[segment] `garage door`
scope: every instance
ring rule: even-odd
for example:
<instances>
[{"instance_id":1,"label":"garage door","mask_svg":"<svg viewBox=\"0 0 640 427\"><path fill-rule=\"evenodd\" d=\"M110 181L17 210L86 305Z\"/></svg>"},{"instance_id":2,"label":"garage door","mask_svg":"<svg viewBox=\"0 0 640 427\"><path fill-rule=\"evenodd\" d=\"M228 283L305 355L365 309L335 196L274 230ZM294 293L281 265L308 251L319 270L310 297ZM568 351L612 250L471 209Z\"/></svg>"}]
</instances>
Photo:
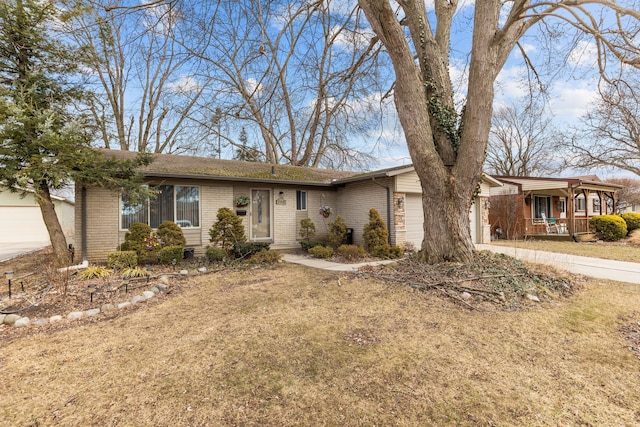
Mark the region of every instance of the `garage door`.
<instances>
[{"instance_id":1,"label":"garage door","mask_svg":"<svg viewBox=\"0 0 640 427\"><path fill-rule=\"evenodd\" d=\"M4 243L23 242L49 242L49 237L39 207L23 206L5 206L0 208L0 242Z\"/></svg>"},{"instance_id":2,"label":"garage door","mask_svg":"<svg viewBox=\"0 0 640 427\"><path fill-rule=\"evenodd\" d=\"M412 243L417 249L421 248L424 232L423 225L424 221L421 194L406 194L405 201L405 207L406 237L406 241Z\"/></svg>"}]
</instances>

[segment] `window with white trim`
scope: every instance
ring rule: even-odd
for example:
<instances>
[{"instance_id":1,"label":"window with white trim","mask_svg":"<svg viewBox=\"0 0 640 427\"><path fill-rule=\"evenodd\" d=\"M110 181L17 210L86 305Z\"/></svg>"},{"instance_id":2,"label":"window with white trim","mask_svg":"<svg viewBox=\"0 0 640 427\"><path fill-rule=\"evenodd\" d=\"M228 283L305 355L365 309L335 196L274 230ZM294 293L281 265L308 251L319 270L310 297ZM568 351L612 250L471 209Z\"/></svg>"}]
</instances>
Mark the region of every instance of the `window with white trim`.
<instances>
[{"instance_id":1,"label":"window with white trim","mask_svg":"<svg viewBox=\"0 0 640 427\"><path fill-rule=\"evenodd\" d=\"M141 222L147 224L155 229L165 221L172 221L184 228L189 227L199 227L199 187L195 186L158 185L150 187L157 191L155 198L141 200L133 204L126 193L121 196L121 229L129 229L134 222Z\"/></svg>"},{"instance_id":2,"label":"window with white trim","mask_svg":"<svg viewBox=\"0 0 640 427\"><path fill-rule=\"evenodd\" d=\"M305 191L297 190L296 193L296 210L301 211L306 211L307 209L307 192Z\"/></svg>"},{"instance_id":3,"label":"window with white trim","mask_svg":"<svg viewBox=\"0 0 640 427\"><path fill-rule=\"evenodd\" d=\"M545 215L547 219L552 216L551 205L551 196L540 196L534 195L534 219L542 220L543 214Z\"/></svg>"},{"instance_id":4,"label":"window with white trim","mask_svg":"<svg viewBox=\"0 0 640 427\"><path fill-rule=\"evenodd\" d=\"M575 211L578 212L584 212L586 209L586 201L584 195L579 195L575 200Z\"/></svg>"}]
</instances>

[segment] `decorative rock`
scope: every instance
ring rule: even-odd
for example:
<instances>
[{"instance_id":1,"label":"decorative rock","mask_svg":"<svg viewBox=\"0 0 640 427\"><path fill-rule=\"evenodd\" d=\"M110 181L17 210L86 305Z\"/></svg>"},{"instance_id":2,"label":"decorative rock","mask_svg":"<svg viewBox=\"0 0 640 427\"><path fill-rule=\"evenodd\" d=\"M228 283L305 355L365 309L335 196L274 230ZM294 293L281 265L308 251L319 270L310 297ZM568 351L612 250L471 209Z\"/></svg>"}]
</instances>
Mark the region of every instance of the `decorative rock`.
<instances>
[{"instance_id":1,"label":"decorative rock","mask_svg":"<svg viewBox=\"0 0 640 427\"><path fill-rule=\"evenodd\" d=\"M168 276L164 275L163 275L158 278L159 282L165 285L169 285L170 281Z\"/></svg>"},{"instance_id":2,"label":"decorative rock","mask_svg":"<svg viewBox=\"0 0 640 427\"><path fill-rule=\"evenodd\" d=\"M50 322L45 318L39 318L32 322L33 327L34 326L42 326L47 324Z\"/></svg>"},{"instance_id":3,"label":"decorative rock","mask_svg":"<svg viewBox=\"0 0 640 427\"><path fill-rule=\"evenodd\" d=\"M0 314L0 325L4 323L4 320L6 316L5 314Z\"/></svg>"},{"instance_id":4,"label":"decorative rock","mask_svg":"<svg viewBox=\"0 0 640 427\"><path fill-rule=\"evenodd\" d=\"M155 285L154 287L153 287L148 291L151 291L155 295L161 292L160 291Z\"/></svg>"},{"instance_id":5,"label":"decorative rock","mask_svg":"<svg viewBox=\"0 0 640 427\"><path fill-rule=\"evenodd\" d=\"M15 322L21 318L22 317L16 314L7 314L3 320L3 323L10 326L13 326Z\"/></svg>"},{"instance_id":6,"label":"decorative rock","mask_svg":"<svg viewBox=\"0 0 640 427\"><path fill-rule=\"evenodd\" d=\"M161 292L162 292L166 291L167 287L165 284L157 284L155 287Z\"/></svg>"},{"instance_id":7,"label":"decorative rock","mask_svg":"<svg viewBox=\"0 0 640 427\"><path fill-rule=\"evenodd\" d=\"M16 320L13 326L17 328L25 327L29 325L30 321L31 320L27 317L23 317L17 320Z\"/></svg>"},{"instance_id":8,"label":"decorative rock","mask_svg":"<svg viewBox=\"0 0 640 427\"><path fill-rule=\"evenodd\" d=\"M530 294L526 294L526 298L532 301L536 302L540 302L540 299L535 295Z\"/></svg>"},{"instance_id":9,"label":"decorative rock","mask_svg":"<svg viewBox=\"0 0 640 427\"><path fill-rule=\"evenodd\" d=\"M122 302L124 303L119 303L117 307L119 309L123 309L131 306L133 304L130 302Z\"/></svg>"},{"instance_id":10,"label":"decorative rock","mask_svg":"<svg viewBox=\"0 0 640 427\"><path fill-rule=\"evenodd\" d=\"M182 270L180 270L180 275L185 276L189 275L188 274L188 270L184 269Z\"/></svg>"},{"instance_id":11,"label":"decorative rock","mask_svg":"<svg viewBox=\"0 0 640 427\"><path fill-rule=\"evenodd\" d=\"M206 273L207 271L207 267L205 266L198 268L198 272L202 273Z\"/></svg>"},{"instance_id":12,"label":"decorative rock","mask_svg":"<svg viewBox=\"0 0 640 427\"><path fill-rule=\"evenodd\" d=\"M62 320L64 318L60 315L54 315L49 318L49 322L52 323L54 323Z\"/></svg>"},{"instance_id":13,"label":"decorative rock","mask_svg":"<svg viewBox=\"0 0 640 427\"><path fill-rule=\"evenodd\" d=\"M84 314L83 312L78 312L72 312L67 315L67 319L70 320L77 320L82 318Z\"/></svg>"},{"instance_id":14,"label":"decorative rock","mask_svg":"<svg viewBox=\"0 0 640 427\"><path fill-rule=\"evenodd\" d=\"M94 308L96 309L91 309L84 312L86 316L90 317L100 313L100 309L98 308Z\"/></svg>"},{"instance_id":15,"label":"decorative rock","mask_svg":"<svg viewBox=\"0 0 640 427\"><path fill-rule=\"evenodd\" d=\"M464 293L460 293L462 294L460 295L463 300L467 300L471 298L472 295L471 294L467 292L462 292Z\"/></svg>"},{"instance_id":16,"label":"decorative rock","mask_svg":"<svg viewBox=\"0 0 640 427\"><path fill-rule=\"evenodd\" d=\"M104 304L101 308L101 312L110 312L115 310L117 308L112 304Z\"/></svg>"},{"instance_id":17,"label":"decorative rock","mask_svg":"<svg viewBox=\"0 0 640 427\"><path fill-rule=\"evenodd\" d=\"M144 296L138 295L134 297L133 297L131 301L131 305L132 304L136 305L135 304L146 301L146 299Z\"/></svg>"},{"instance_id":18,"label":"decorative rock","mask_svg":"<svg viewBox=\"0 0 640 427\"><path fill-rule=\"evenodd\" d=\"M143 295L146 299L150 299L154 297L155 295L155 293L151 291L145 291L144 290Z\"/></svg>"}]
</instances>

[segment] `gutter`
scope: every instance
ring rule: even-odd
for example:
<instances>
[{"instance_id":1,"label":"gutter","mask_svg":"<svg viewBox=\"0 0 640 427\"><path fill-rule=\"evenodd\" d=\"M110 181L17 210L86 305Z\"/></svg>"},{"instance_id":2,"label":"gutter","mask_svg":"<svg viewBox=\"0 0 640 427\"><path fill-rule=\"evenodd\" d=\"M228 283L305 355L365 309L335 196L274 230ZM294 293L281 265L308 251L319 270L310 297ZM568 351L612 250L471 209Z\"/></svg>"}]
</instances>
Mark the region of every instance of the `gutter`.
<instances>
[{"instance_id":1,"label":"gutter","mask_svg":"<svg viewBox=\"0 0 640 427\"><path fill-rule=\"evenodd\" d=\"M391 230L390 226L391 216L391 211L390 194L391 188L387 186L383 185L376 181L376 177L375 176L371 178L373 183L385 189L386 189L387 197L387 220L388 242L390 246L391 244Z\"/></svg>"}]
</instances>

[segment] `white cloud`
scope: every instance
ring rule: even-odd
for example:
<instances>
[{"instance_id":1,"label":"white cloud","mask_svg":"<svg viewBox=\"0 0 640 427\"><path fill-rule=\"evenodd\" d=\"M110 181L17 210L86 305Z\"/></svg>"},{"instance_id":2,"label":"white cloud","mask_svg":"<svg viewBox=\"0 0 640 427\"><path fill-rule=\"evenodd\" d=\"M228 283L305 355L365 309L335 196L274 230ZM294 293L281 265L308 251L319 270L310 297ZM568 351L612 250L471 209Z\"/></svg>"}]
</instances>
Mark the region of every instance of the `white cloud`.
<instances>
[{"instance_id":1,"label":"white cloud","mask_svg":"<svg viewBox=\"0 0 640 427\"><path fill-rule=\"evenodd\" d=\"M245 81L245 85L249 93L258 94L262 91L262 87L258 82L258 81L253 78L249 78Z\"/></svg>"},{"instance_id":2,"label":"white cloud","mask_svg":"<svg viewBox=\"0 0 640 427\"><path fill-rule=\"evenodd\" d=\"M575 82L564 83L556 86L553 89L554 96L550 101L550 107L555 117L559 118L563 118L570 121L575 120L584 114L589 108L591 103L595 102L597 95L596 85L585 81L578 84Z\"/></svg>"},{"instance_id":3,"label":"white cloud","mask_svg":"<svg viewBox=\"0 0 640 427\"><path fill-rule=\"evenodd\" d=\"M568 60L572 65L584 67L590 67L596 64L598 55L596 46L593 42L587 41L579 41L569 55Z\"/></svg>"},{"instance_id":4,"label":"white cloud","mask_svg":"<svg viewBox=\"0 0 640 427\"><path fill-rule=\"evenodd\" d=\"M196 79L191 76L181 75L178 80L172 82L167 85L168 89L172 92L180 94L185 94L190 92L194 92L200 89L200 85Z\"/></svg>"}]
</instances>

